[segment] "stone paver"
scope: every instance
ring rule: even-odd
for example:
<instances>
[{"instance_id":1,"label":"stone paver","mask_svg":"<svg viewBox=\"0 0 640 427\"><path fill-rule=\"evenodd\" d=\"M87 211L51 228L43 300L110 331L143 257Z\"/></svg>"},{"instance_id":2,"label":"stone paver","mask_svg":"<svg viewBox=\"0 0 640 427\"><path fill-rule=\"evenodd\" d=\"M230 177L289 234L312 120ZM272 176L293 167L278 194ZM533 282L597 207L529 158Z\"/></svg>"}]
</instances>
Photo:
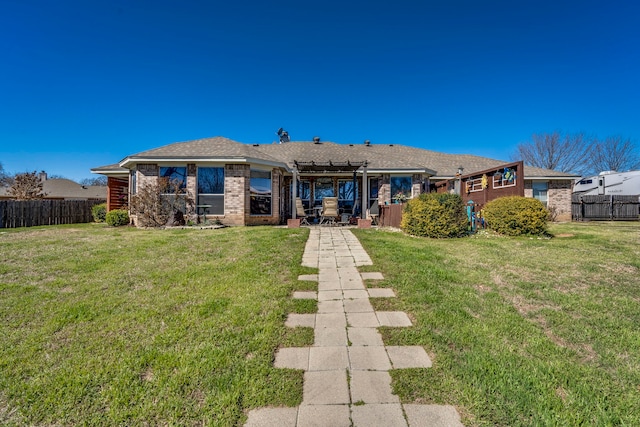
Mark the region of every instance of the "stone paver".
<instances>
[{"instance_id":1,"label":"stone paver","mask_svg":"<svg viewBox=\"0 0 640 427\"><path fill-rule=\"evenodd\" d=\"M398 396L392 394L391 381L391 377L388 372L382 371L351 371L350 384L351 398L354 403L360 402L369 403L399 403Z\"/></svg>"},{"instance_id":2,"label":"stone paver","mask_svg":"<svg viewBox=\"0 0 640 427\"><path fill-rule=\"evenodd\" d=\"M348 313L363 312L373 312L374 310L371 304L368 299L344 299L344 312Z\"/></svg>"},{"instance_id":3,"label":"stone paver","mask_svg":"<svg viewBox=\"0 0 640 427\"><path fill-rule=\"evenodd\" d=\"M349 366L349 358L346 346L334 346L332 347L311 347L309 353L309 371L327 371L346 370Z\"/></svg>"},{"instance_id":4,"label":"stone paver","mask_svg":"<svg viewBox=\"0 0 640 427\"><path fill-rule=\"evenodd\" d=\"M344 312L340 313L319 313L316 315L315 326L317 328L334 328L339 327L346 328L346 318Z\"/></svg>"},{"instance_id":5,"label":"stone paver","mask_svg":"<svg viewBox=\"0 0 640 427\"><path fill-rule=\"evenodd\" d=\"M258 408L260 409L255 409L249 412L247 422L245 423L245 427L296 427L298 410L297 408Z\"/></svg>"},{"instance_id":6,"label":"stone paver","mask_svg":"<svg viewBox=\"0 0 640 427\"><path fill-rule=\"evenodd\" d=\"M417 368L430 368L432 365L431 360L422 346L387 346L386 349L394 369Z\"/></svg>"},{"instance_id":7,"label":"stone paver","mask_svg":"<svg viewBox=\"0 0 640 427\"><path fill-rule=\"evenodd\" d=\"M376 346L349 346L349 354L350 366L352 370L372 370L387 371L391 369L389 358L384 347Z\"/></svg>"},{"instance_id":8,"label":"stone paver","mask_svg":"<svg viewBox=\"0 0 640 427\"><path fill-rule=\"evenodd\" d=\"M359 273L357 266L372 265L371 259L355 237L348 229L337 227L312 227L303 253L303 265L319 269L317 274L301 275L298 279L302 281L314 281L318 283L317 291L299 291L292 294L295 299L318 299L316 314L289 314L285 323L289 327L314 327L314 342L311 347L279 349L275 354L274 367L304 370L303 401L299 408L260 408L249 411L246 426L286 427L329 426L382 427L406 426L461 427L459 414L454 407L445 405L400 405L398 397L392 391L390 369L431 368L431 361L423 346L385 346L377 327L410 327L412 323L406 313L397 311L374 311L369 299L396 297L392 288L365 288L365 280L384 280L382 273L369 272Z\"/></svg>"},{"instance_id":9,"label":"stone paver","mask_svg":"<svg viewBox=\"0 0 640 427\"><path fill-rule=\"evenodd\" d=\"M380 334L376 328L350 327L347 330L348 339L352 346L384 346L382 338Z\"/></svg>"},{"instance_id":10,"label":"stone paver","mask_svg":"<svg viewBox=\"0 0 640 427\"><path fill-rule=\"evenodd\" d=\"M464 427L460 420L460 417L455 407L448 405L427 405L405 404L404 408L410 427L430 427L434 426L443 427Z\"/></svg>"},{"instance_id":11,"label":"stone paver","mask_svg":"<svg viewBox=\"0 0 640 427\"><path fill-rule=\"evenodd\" d=\"M327 404L349 404L350 400L348 387L346 370L335 370L333 371L323 371L305 372L304 376L303 395L303 405L308 404L320 405Z\"/></svg>"},{"instance_id":12,"label":"stone paver","mask_svg":"<svg viewBox=\"0 0 640 427\"><path fill-rule=\"evenodd\" d=\"M350 414L350 409L348 405L302 405L298 412L298 426L303 427L325 427L329 426L336 427L348 427L351 425Z\"/></svg>"},{"instance_id":13,"label":"stone paver","mask_svg":"<svg viewBox=\"0 0 640 427\"><path fill-rule=\"evenodd\" d=\"M361 275L363 280L383 280L384 278L382 274L383 273L375 272L362 272Z\"/></svg>"},{"instance_id":14,"label":"stone paver","mask_svg":"<svg viewBox=\"0 0 640 427\"><path fill-rule=\"evenodd\" d=\"M320 290L318 293L318 300L321 301L338 300L342 300L343 296L343 292L340 290Z\"/></svg>"},{"instance_id":15,"label":"stone paver","mask_svg":"<svg viewBox=\"0 0 640 427\"><path fill-rule=\"evenodd\" d=\"M393 290L388 288L369 288L368 291L369 297L374 298L383 298L394 297L396 296Z\"/></svg>"},{"instance_id":16,"label":"stone paver","mask_svg":"<svg viewBox=\"0 0 640 427\"><path fill-rule=\"evenodd\" d=\"M275 368L281 368L298 369L307 370L309 366L309 354L310 348L305 347L303 348L280 348L276 354L274 364Z\"/></svg>"},{"instance_id":17,"label":"stone paver","mask_svg":"<svg viewBox=\"0 0 640 427\"><path fill-rule=\"evenodd\" d=\"M342 300L324 300L318 302L318 313L344 313L344 308Z\"/></svg>"},{"instance_id":18,"label":"stone paver","mask_svg":"<svg viewBox=\"0 0 640 427\"><path fill-rule=\"evenodd\" d=\"M340 328L333 328L314 328L314 346L330 347L335 346L347 346L347 332L344 327Z\"/></svg>"},{"instance_id":19,"label":"stone paver","mask_svg":"<svg viewBox=\"0 0 640 427\"><path fill-rule=\"evenodd\" d=\"M287 318L286 323L285 321L285 326L293 328L298 327L315 327L315 320L316 314L304 314L290 313Z\"/></svg>"},{"instance_id":20,"label":"stone paver","mask_svg":"<svg viewBox=\"0 0 640 427\"><path fill-rule=\"evenodd\" d=\"M347 322L349 326L356 327L376 327L381 326L375 313L376 312L364 313L347 313Z\"/></svg>"},{"instance_id":21,"label":"stone paver","mask_svg":"<svg viewBox=\"0 0 640 427\"><path fill-rule=\"evenodd\" d=\"M400 404L366 404L358 406L355 405L351 407L352 413L351 415L354 427L406 427L407 424L403 414L402 409Z\"/></svg>"},{"instance_id":22,"label":"stone paver","mask_svg":"<svg viewBox=\"0 0 640 427\"><path fill-rule=\"evenodd\" d=\"M381 326L400 327L407 327L412 326L412 324L406 313L402 312L395 311L393 312L376 312L377 317L379 322Z\"/></svg>"},{"instance_id":23,"label":"stone paver","mask_svg":"<svg viewBox=\"0 0 640 427\"><path fill-rule=\"evenodd\" d=\"M364 289L359 290L355 290L349 289L351 290L344 290L344 298L347 299L368 299L369 296L367 291Z\"/></svg>"}]
</instances>

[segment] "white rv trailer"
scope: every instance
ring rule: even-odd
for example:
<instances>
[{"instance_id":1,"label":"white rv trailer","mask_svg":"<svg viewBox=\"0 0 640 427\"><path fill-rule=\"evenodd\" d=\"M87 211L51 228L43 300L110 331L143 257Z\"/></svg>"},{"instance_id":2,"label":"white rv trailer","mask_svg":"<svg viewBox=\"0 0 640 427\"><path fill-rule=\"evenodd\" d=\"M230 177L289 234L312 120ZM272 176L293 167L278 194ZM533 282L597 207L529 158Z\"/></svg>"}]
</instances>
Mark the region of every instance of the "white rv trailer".
<instances>
[{"instance_id":1,"label":"white rv trailer","mask_svg":"<svg viewBox=\"0 0 640 427\"><path fill-rule=\"evenodd\" d=\"M577 179L574 184L573 193L583 195L640 195L640 171L632 171L619 173L614 171L605 171L595 176Z\"/></svg>"}]
</instances>

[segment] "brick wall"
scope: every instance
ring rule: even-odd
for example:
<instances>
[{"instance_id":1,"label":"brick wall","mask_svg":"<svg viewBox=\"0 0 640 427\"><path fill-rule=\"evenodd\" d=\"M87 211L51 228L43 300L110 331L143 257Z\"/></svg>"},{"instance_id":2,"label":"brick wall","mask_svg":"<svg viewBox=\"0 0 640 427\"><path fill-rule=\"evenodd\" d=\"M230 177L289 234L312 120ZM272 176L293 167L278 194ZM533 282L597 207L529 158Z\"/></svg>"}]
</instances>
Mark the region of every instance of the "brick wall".
<instances>
[{"instance_id":1,"label":"brick wall","mask_svg":"<svg viewBox=\"0 0 640 427\"><path fill-rule=\"evenodd\" d=\"M571 204L572 184L572 180L555 180L549 182L548 191L548 208L555 209L556 216L556 220L561 221L566 221L571 220Z\"/></svg>"},{"instance_id":2,"label":"brick wall","mask_svg":"<svg viewBox=\"0 0 640 427\"><path fill-rule=\"evenodd\" d=\"M226 164L225 169L225 216L218 219L225 225L245 225L245 218L249 213L249 190L250 166L246 164Z\"/></svg>"},{"instance_id":3,"label":"brick wall","mask_svg":"<svg viewBox=\"0 0 640 427\"><path fill-rule=\"evenodd\" d=\"M378 199L379 205L384 205L385 203L390 204L391 202L390 174L383 174L382 178L379 182L379 186Z\"/></svg>"},{"instance_id":4,"label":"brick wall","mask_svg":"<svg viewBox=\"0 0 640 427\"><path fill-rule=\"evenodd\" d=\"M184 216L188 219L195 220L197 212L195 206L198 203L197 198L197 169L195 164L187 164L186 191L188 196L193 200L194 204L190 206L187 204L187 211Z\"/></svg>"},{"instance_id":5,"label":"brick wall","mask_svg":"<svg viewBox=\"0 0 640 427\"><path fill-rule=\"evenodd\" d=\"M530 180L525 180L524 185L524 196L527 197L532 198L533 196L532 181Z\"/></svg>"},{"instance_id":6,"label":"brick wall","mask_svg":"<svg viewBox=\"0 0 640 427\"><path fill-rule=\"evenodd\" d=\"M571 204L572 184L572 180L548 180L547 197L547 208L555 212L557 221L564 221L571 220ZM525 188L524 193L525 197L533 197L532 181L528 179L525 183Z\"/></svg>"},{"instance_id":7,"label":"brick wall","mask_svg":"<svg viewBox=\"0 0 640 427\"><path fill-rule=\"evenodd\" d=\"M421 174L413 174L412 177L412 185L411 198L413 198L417 197L421 194L422 188L423 175Z\"/></svg>"}]
</instances>

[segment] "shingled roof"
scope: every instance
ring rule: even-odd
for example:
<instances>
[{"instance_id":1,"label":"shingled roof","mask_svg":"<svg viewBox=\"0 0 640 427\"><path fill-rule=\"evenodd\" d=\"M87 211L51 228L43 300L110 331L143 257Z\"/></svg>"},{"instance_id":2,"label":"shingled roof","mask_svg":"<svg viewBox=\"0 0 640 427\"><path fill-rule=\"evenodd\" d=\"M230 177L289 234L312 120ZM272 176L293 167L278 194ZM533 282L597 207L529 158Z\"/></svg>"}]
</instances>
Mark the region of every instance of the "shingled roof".
<instances>
[{"instance_id":1,"label":"shingled roof","mask_svg":"<svg viewBox=\"0 0 640 427\"><path fill-rule=\"evenodd\" d=\"M464 169L465 174L497 167L509 162L473 155L450 154L397 144L340 144L328 141L303 141L267 144L246 144L222 137L214 137L174 143L128 156L117 165L110 165L93 169L97 173L108 172L110 168L120 170L136 163L166 161L237 161L266 164L292 171L297 163L346 163L361 164L366 162L369 172L396 172L425 173L437 178L449 178L454 176L461 165ZM524 174L527 179L572 179L577 176L557 171L525 166Z\"/></svg>"},{"instance_id":2,"label":"shingled roof","mask_svg":"<svg viewBox=\"0 0 640 427\"><path fill-rule=\"evenodd\" d=\"M252 160L269 164L283 164L280 160L257 150L253 146L245 144L222 137L214 137L174 143L128 156L119 163L121 167L125 167L131 163L156 160L214 160L221 159Z\"/></svg>"}]
</instances>

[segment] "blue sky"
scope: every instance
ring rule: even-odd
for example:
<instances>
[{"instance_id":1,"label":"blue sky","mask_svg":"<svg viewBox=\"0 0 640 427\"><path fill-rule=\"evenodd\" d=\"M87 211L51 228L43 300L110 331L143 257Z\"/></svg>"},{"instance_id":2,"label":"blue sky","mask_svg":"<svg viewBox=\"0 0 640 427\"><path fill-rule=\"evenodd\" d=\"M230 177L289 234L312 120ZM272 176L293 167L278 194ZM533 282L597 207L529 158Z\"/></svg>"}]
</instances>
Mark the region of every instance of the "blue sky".
<instances>
[{"instance_id":1,"label":"blue sky","mask_svg":"<svg viewBox=\"0 0 640 427\"><path fill-rule=\"evenodd\" d=\"M41 170L75 179L91 177L90 168L117 162L127 155L173 142L221 135L244 143L271 143L279 126L285 128L294 140L310 140L315 136L341 143L397 143L452 153L466 153L509 160L517 144L528 140L533 133L581 132L602 137L620 135L640 144L640 3L628 0L566 1L371 0L281 1L57 0L0 0L0 162L8 172Z\"/></svg>"}]
</instances>

